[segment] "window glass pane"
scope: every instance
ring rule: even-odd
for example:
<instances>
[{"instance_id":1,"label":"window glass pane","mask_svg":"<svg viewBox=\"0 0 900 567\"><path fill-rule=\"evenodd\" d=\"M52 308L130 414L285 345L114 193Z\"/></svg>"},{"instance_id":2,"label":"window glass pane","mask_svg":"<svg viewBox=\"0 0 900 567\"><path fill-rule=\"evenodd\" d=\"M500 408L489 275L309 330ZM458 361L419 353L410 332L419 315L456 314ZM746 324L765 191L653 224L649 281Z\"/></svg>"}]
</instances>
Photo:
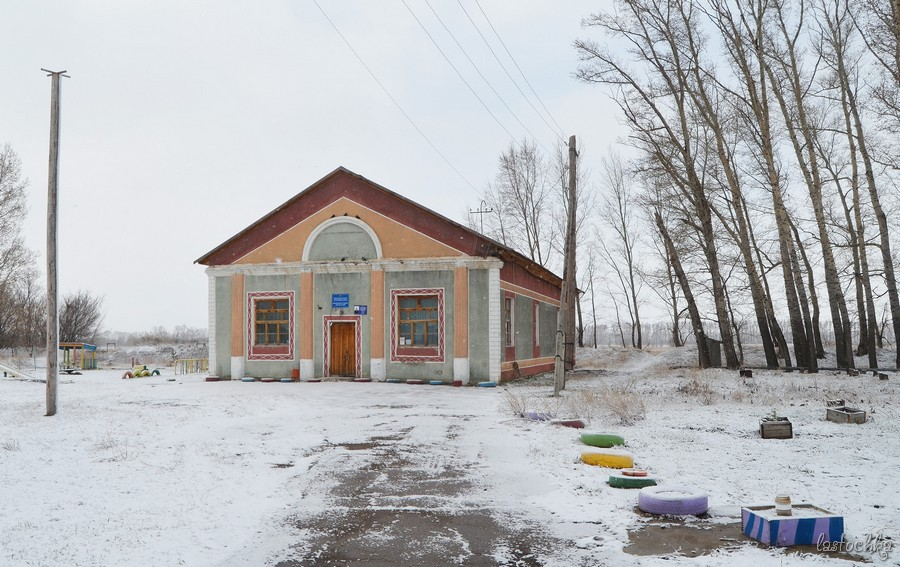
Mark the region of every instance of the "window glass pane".
<instances>
[{"instance_id":1,"label":"window glass pane","mask_svg":"<svg viewBox=\"0 0 900 567\"><path fill-rule=\"evenodd\" d=\"M282 300L278 300L275 304L275 308L281 310L288 310L289 308L289 302L286 298Z\"/></svg>"},{"instance_id":2,"label":"window glass pane","mask_svg":"<svg viewBox=\"0 0 900 567\"><path fill-rule=\"evenodd\" d=\"M279 324L278 327L279 338L278 343L281 344L287 344L289 339L288 326L287 324Z\"/></svg>"},{"instance_id":3,"label":"window glass pane","mask_svg":"<svg viewBox=\"0 0 900 567\"><path fill-rule=\"evenodd\" d=\"M438 308L438 301L437 297L433 296L424 297L420 300L422 308Z\"/></svg>"},{"instance_id":4,"label":"window glass pane","mask_svg":"<svg viewBox=\"0 0 900 567\"><path fill-rule=\"evenodd\" d=\"M436 322L427 324L427 344L430 346L436 346L438 343L438 326Z\"/></svg>"},{"instance_id":5,"label":"window glass pane","mask_svg":"<svg viewBox=\"0 0 900 567\"><path fill-rule=\"evenodd\" d=\"M414 309L416 306L416 299L413 297L400 297L400 309Z\"/></svg>"},{"instance_id":6,"label":"window glass pane","mask_svg":"<svg viewBox=\"0 0 900 567\"><path fill-rule=\"evenodd\" d=\"M413 342L414 346L423 346L425 341L424 332L424 325L416 325L414 329Z\"/></svg>"},{"instance_id":7,"label":"window glass pane","mask_svg":"<svg viewBox=\"0 0 900 567\"><path fill-rule=\"evenodd\" d=\"M408 323L401 323L399 327L400 329L400 336L408 339L411 335L411 325Z\"/></svg>"}]
</instances>

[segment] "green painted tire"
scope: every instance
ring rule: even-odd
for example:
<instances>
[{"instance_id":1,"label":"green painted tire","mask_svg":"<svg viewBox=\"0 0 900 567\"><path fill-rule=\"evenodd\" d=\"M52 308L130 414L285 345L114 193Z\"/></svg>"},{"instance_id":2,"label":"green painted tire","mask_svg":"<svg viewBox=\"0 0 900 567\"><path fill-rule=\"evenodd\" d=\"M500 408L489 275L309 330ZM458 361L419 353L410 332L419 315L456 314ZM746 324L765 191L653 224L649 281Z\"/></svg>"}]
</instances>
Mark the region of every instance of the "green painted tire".
<instances>
[{"instance_id":1,"label":"green painted tire","mask_svg":"<svg viewBox=\"0 0 900 567\"><path fill-rule=\"evenodd\" d=\"M160 375L160 371L158 369L154 369L151 373L152 376L158 376Z\"/></svg>"},{"instance_id":2,"label":"green painted tire","mask_svg":"<svg viewBox=\"0 0 900 567\"><path fill-rule=\"evenodd\" d=\"M641 488L649 486L655 486L657 483L653 477L631 477L623 475L610 475L608 479L608 483L610 487L619 488Z\"/></svg>"},{"instance_id":3,"label":"green painted tire","mask_svg":"<svg viewBox=\"0 0 900 567\"><path fill-rule=\"evenodd\" d=\"M624 438L618 435L598 433L594 432L581 433L580 440L586 445L595 447L606 448L625 444Z\"/></svg>"}]
</instances>

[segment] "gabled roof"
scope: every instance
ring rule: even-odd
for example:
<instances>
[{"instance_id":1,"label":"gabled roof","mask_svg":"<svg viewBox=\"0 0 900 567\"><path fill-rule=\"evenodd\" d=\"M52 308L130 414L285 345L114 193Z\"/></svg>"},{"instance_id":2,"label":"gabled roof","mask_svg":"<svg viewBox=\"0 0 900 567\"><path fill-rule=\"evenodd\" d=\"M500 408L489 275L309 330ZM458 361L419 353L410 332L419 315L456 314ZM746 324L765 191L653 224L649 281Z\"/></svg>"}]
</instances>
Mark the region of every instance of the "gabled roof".
<instances>
[{"instance_id":1,"label":"gabled roof","mask_svg":"<svg viewBox=\"0 0 900 567\"><path fill-rule=\"evenodd\" d=\"M536 277L558 287L562 280L550 271L510 248L483 235L343 167L339 167L195 261L199 264L210 266L231 264L338 199L347 198L406 225L469 256L493 256L517 264Z\"/></svg>"}]
</instances>

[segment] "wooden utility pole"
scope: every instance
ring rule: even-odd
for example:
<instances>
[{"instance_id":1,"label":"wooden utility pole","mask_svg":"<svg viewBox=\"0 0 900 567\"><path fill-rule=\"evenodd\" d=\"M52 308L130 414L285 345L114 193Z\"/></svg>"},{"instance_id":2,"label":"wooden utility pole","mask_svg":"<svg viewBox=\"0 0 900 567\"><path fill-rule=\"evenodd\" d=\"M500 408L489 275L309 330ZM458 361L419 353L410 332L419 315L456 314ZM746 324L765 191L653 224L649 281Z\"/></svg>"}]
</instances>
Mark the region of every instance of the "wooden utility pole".
<instances>
[{"instance_id":1,"label":"wooden utility pole","mask_svg":"<svg viewBox=\"0 0 900 567\"><path fill-rule=\"evenodd\" d=\"M60 77L68 77L65 71L55 72L43 69L52 79L48 187L47 238L47 334L46 352L47 356L46 393L46 416L56 415L57 405L58 349L58 305L57 242L58 238L57 219L57 206L58 183L60 91Z\"/></svg>"},{"instance_id":2,"label":"wooden utility pole","mask_svg":"<svg viewBox=\"0 0 900 567\"><path fill-rule=\"evenodd\" d=\"M568 312L566 321L565 362L566 370L573 370L575 361L575 336L576 322L575 311L578 292L576 284L576 182L577 178L576 169L577 154L576 149L576 138L573 134L569 139L569 172L567 234L566 233L564 278L566 282L566 308Z\"/></svg>"},{"instance_id":3,"label":"wooden utility pole","mask_svg":"<svg viewBox=\"0 0 900 567\"><path fill-rule=\"evenodd\" d=\"M576 156L576 139L574 135L569 138L569 177L566 236L564 250L564 273L560 296L560 306L558 310L554 383L554 396L558 396L565 387L565 371L574 368L575 313L574 309L577 290L575 283L575 230Z\"/></svg>"}]
</instances>

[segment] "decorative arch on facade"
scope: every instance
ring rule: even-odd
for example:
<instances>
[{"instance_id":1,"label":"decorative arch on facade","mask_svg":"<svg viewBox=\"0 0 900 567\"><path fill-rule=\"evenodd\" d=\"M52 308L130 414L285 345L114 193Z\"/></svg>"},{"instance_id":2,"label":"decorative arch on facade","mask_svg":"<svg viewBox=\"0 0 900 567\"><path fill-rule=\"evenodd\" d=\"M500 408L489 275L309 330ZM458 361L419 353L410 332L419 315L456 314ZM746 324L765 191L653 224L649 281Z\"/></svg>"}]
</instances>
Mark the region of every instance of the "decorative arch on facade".
<instances>
[{"instance_id":1,"label":"decorative arch on facade","mask_svg":"<svg viewBox=\"0 0 900 567\"><path fill-rule=\"evenodd\" d=\"M342 224L346 224L354 226L362 230L369 238L374 249L374 258L379 258L383 257L381 242L374 230L366 223L360 219L348 216L340 216L331 218L323 222L314 229L306 240L301 257L302 261L310 261L310 257L314 250L317 240L320 236L329 234L329 229L333 229ZM336 258L316 258L319 259L339 259L336 254ZM367 255L365 259L371 259Z\"/></svg>"}]
</instances>

